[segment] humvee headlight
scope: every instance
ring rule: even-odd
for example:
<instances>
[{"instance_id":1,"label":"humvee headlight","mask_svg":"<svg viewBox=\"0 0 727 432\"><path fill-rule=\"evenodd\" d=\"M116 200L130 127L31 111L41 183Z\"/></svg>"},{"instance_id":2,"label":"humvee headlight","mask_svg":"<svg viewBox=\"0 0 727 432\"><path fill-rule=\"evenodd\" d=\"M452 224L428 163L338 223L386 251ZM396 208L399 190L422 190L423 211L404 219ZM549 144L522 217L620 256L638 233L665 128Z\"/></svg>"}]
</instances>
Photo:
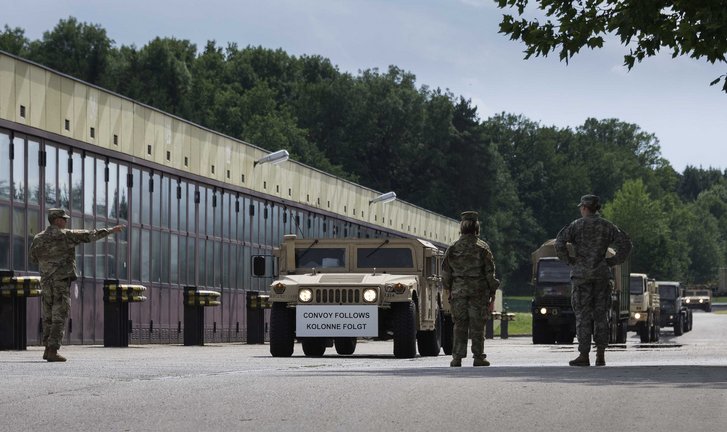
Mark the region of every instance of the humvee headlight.
<instances>
[{"instance_id":1,"label":"humvee headlight","mask_svg":"<svg viewBox=\"0 0 727 432\"><path fill-rule=\"evenodd\" d=\"M542 315L546 315L547 313L547 308L544 308L544 307L540 309L540 314Z\"/></svg>"},{"instance_id":2,"label":"humvee headlight","mask_svg":"<svg viewBox=\"0 0 727 432\"><path fill-rule=\"evenodd\" d=\"M395 285L394 283L393 289L396 294L403 294L406 290L407 286L401 283L396 283Z\"/></svg>"},{"instance_id":3,"label":"humvee headlight","mask_svg":"<svg viewBox=\"0 0 727 432\"><path fill-rule=\"evenodd\" d=\"M686 303L690 303L691 301L691 299L686 299L685 301Z\"/></svg>"},{"instance_id":4,"label":"humvee headlight","mask_svg":"<svg viewBox=\"0 0 727 432\"><path fill-rule=\"evenodd\" d=\"M372 288L365 288L363 292L363 297L364 301L368 303L372 303L376 302L378 295L378 293L376 289Z\"/></svg>"},{"instance_id":5,"label":"humvee headlight","mask_svg":"<svg viewBox=\"0 0 727 432\"><path fill-rule=\"evenodd\" d=\"M702 303L704 303L704 299L700 299L699 301L700 305Z\"/></svg>"},{"instance_id":6,"label":"humvee headlight","mask_svg":"<svg viewBox=\"0 0 727 432\"><path fill-rule=\"evenodd\" d=\"M634 318L638 320L639 319L641 318L641 314L639 313L635 313L634 316Z\"/></svg>"},{"instance_id":7,"label":"humvee headlight","mask_svg":"<svg viewBox=\"0 0 727 432\"><path fill-rule=\"evenodd\" d=\"M311 301L313 297L313 294L311 289L307 288L301 288L299 291L298 295L299 301L303 303L307 303Z\"/></svg>"},{"instance_id":8,"label":"humvee headlight","mask_svg":"<svg viewBox=\"0 0 727 432\"><path fill-rule=\"evenodd\" d=\"M273 289L276 294L282 294L285 292L286 288L285 284L279 282L273 285Z\"/></svg>"}]
</instances>

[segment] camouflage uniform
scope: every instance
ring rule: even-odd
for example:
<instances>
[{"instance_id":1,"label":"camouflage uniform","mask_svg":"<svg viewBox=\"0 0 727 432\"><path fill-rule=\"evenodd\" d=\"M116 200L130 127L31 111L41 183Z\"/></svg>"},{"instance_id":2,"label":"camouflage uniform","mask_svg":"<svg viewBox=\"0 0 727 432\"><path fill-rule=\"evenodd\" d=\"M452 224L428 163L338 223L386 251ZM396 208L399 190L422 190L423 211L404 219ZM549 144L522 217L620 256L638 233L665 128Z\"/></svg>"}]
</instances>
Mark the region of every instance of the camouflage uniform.
<instances>
[{"instance_id":1,"label":"camouflage uniform","mask_svg":"<svg viewBox=\"0 0 727 432\"><path fill-rule=\"evenodd\" d=\"M80 230L61 229L51 223L57 218L70 218L63 209L48 209L48 219L51 225L34 237L30 250L30 261L38 264L41 277L43 316L43 332L42 341L45 346L56 350L60 348L64 332L64 327L70 308L70 283L76 279L75 246L81 243L87 243L102 239L112 233L112 229Z\"/></svg>"},{"instance_id":2,"label":"camouflage uniform","mask_svg":"<svg viewBox=\"0 0 727 432\"><path fill-rule=\"evenodd\" d=\"M595 212L574 221L562 229L556 237L555 247L558 258L571 266L572 296L572 304L576 318L576 330L580 353L586 355L590 352L592 335L597 348L603 350L609 343L608 312L611 300L612 276L610 267L624 262L631 250L632 244L628 235L611 222L601 217L599 213ZM594 203L599 208L598 197L586 194L581 200L581 205L587 206ZM612 257L606 258L607 250L612 243L616 246L616 254ZM572 244L575 256L569 256L567 242Z\"/></svg>"},{"instance_id":3,"label":"camouflage uniform","mask_svg":"<svg viewBox=\"0 0 727 432\"><path fill-rule=\"evenodd\" d=\"M474 234L464 234L446 250L444 257L442 271L443 286L446 291L451 293L451 302L454 325L453 350L452 354L454 359L460 359L466 357L468 334L472 341L471 349L475 358L484 358L484 329L487 317L489 304L495 296L495 292L499 286L499 282L495 277L495 266L492 253L487 243L479 238ZM462 217L463 221L468 219L477 221L477 212L463 212Z\"/></svg>"}]
</instances>

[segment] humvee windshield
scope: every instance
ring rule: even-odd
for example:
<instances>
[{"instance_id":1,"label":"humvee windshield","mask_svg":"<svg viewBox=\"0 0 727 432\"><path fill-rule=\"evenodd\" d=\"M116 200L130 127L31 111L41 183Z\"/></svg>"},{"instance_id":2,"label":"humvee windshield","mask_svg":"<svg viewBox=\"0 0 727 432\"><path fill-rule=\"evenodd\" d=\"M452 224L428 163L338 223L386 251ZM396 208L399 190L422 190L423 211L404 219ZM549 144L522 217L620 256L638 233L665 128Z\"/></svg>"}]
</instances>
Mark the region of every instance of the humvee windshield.
<instances>
[{"instance_id":1,"label":"humvee windshield","mask_svg":"<svg viewBox=\"0 0 727 432\"><path fill-rule=\"evenodd\" d=\"M295 260L296 268L337 268L346 266L345 259L345 248L296 248L295 253Z\"/></svg>"},{"instance_id":2,"label":"humvee windshield","mask_svg":"<svg viewBox=\"0 0 727 432\"><path fill-rule=\"evenodd\" d=\"M672 300L677 298L677 287L673 285L660 285L659 288L659 294L662 299L668 299Z\"/></svg>"},{"instance_id":3,"label":"humvee windshield","mask_svg":"<svg viewBox=\"0 0 727 432\"><path fill-rule=\"evenodd\" d=\"M412 249L407 248L358 248L356 251L356 264L358 268L414 268Z\"/></svg>"},{"instance_id":4,"label":"humvee windshield","mask_svg":"<svg viewBox=\"0 0 727 432\"><path fill-rule=\"evenodd\" d=\"M686 297L687 296L710 296L710 292L706 290L689 290L685 292Z\"/></svg>"},{"instance_id":5,"label":"humvee windshield","mask_svg":"<svg viewBox=\"0 0 727 432\"><path fill-rule=\"evenodd\" d=\"M561 261L557 260L541 260L538 265L538 274L537 283L570 283L570 269L568 265Z\"/></svg>"},{"instance_id":6,"label":"humvee windshield","mask_svg":"<svg viewBox=\"0 0 727 432\"><path fill-rule=\"evenodd\" d=\"M630 294L639 295L643 294L644 290L643 279L639 277L630 277Z\"/></svg>"}]
</instances>

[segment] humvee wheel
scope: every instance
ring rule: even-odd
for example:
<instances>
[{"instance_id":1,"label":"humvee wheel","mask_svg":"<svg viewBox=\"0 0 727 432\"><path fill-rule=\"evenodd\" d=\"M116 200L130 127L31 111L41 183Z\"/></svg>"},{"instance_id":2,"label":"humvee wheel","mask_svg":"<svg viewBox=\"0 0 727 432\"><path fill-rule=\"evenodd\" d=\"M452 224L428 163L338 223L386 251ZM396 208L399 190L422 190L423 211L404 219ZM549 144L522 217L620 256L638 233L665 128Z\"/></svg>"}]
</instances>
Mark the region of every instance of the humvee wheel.
<instances>
[{"instance_id":1,"label":"humvee wheel","mask_svg":"<svg viewBox=\"0 0 727 432\"><path fill-rule=\"evenodd\" d=\"M326 348L326 338L308 337L305 338L301 338L301 342L304 354L310 357L321 357L324 355Z\"/></svg>"},{"instance_id":2,"label":"humvee wheel","mask_svg":"<svg viewBox=\"0 0 727 432\"><path fill-rule=\"evenodd\" d=\"M451 355L453 347L453 333L454 325L453 320L451 315L447 315L442 312L441 315L442 329L441 346L443 351L445 355Z\"/></svg>"},{"instance_id":3,"label":"humvee wheel","mask_svg":"<svg viewBox=\"0 0 727 432\"><path fill-rule=\"evenodd\" d=\"M397 358L414 358L416 355L416 334L415 311L415 306L413 302L409 302L392 303L393 320L394 346L394 356Z\"/></svg>"},{"instance_id":4,"label":"humvee wheel","mask_svg":"<svg viewBox=\"0 0 727 432\"><path fill-rule=\"evenodd\" d=\"M335 338L334 343L337 354L342 355L350 355L354 353L356 348L357 342L357 337L343 337L341 338Z\"/></svg>"},{"instance_id":5,"label":"humvee wheel","mask_svg":"<svg viewBox=\"0 0 727 432\"><path fill-rule=\"evenodd\" d=\"M271 311L270 332L270 352L273 357L290 357L294 349L294 341L295 319L294 310L287 308L286 303L273 303Z\"/></svg>"},{"instance_id":6,"label":"humvee wheel","mask_svg":"<svg viewBox=\"0 0 727 432\"><path fill-rule=\"evenodd\" d=\"M435 329L428 331L418 331L416 337L419 354L422 356L438 356L440 352L442 333L441 313L437 313L438 318L435 322Z\"/></svg>"}]
</instances>

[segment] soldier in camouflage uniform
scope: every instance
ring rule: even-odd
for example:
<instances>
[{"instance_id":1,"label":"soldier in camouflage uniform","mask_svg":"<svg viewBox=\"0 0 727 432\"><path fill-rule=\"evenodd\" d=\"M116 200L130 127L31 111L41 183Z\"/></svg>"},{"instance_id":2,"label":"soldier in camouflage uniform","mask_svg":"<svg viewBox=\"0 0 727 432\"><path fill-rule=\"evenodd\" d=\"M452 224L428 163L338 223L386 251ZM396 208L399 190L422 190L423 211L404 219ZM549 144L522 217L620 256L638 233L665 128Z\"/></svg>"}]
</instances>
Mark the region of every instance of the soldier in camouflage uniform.
<instances>
[{"instance_id":1,"label":"soldier in camouflage uniform","mask_svg":"<svg viewBox=\"0 0 727 432\"><path fill-rule=\"evenodd\" d=\"M473 366L489 366L484 350L484 329L490 307L492 305L499 282L495 277L495 266L492 253L487 243L479 238L480 228L477 212L469 211L461 213L460 233L461 237L446 250L444 257L442 271L443 287L450 299L454 324L453 347L451 367L461 367L461 359L466 356L468 337L472 339Z\"/></svg>"},{"instance_id":2,"label":"soldier in camouflage uniform","mask_svg":"<svg viewBox=\"0 0 727 432\"><path fill-rule=\"evenodd\" d=\"M589 355L592 335L597 349L596 366L605 366L605 349L609 342L608 319L608 311L611 300L611 283L612 275L610 267L623 263L631 251L632 243L628 235L611 222L601 217L599 213L600 207L599 197L592 195L584 195L578 205L582 217L569 224L558 233L555 244L556 252L560 260L567 262L571 267L572 295L572 304L576 318L576 330L578 342L579 356L568 363L572 366L590 366ZM607 250L612 243L616 249L616 255L606 258ZM573 244L574 256L569 255L567 243Z\"/></svg>"},{"instance_id":3,"label":"soldier in camouflage uniform","mask_svg":"<svg viewBox=\"0 0 727 432\"><path fill-rule=\"evenodd\" d=\"M48 220L50 224L46 229L35 236L30 249L30 261L38 264L41 276L43 317L43 342L46 347L43 358L50 362L65 362L65 358L58 354L64 332L64 328L70 307L70 283L77 278L76 273L75 248L78 244L96 241L123 230L126 226L118 225L113 227L94 230L71 230L66 228L67 221L70 217L63 209L53 208L48 210Z\"/></svg>"}]
</instances>

